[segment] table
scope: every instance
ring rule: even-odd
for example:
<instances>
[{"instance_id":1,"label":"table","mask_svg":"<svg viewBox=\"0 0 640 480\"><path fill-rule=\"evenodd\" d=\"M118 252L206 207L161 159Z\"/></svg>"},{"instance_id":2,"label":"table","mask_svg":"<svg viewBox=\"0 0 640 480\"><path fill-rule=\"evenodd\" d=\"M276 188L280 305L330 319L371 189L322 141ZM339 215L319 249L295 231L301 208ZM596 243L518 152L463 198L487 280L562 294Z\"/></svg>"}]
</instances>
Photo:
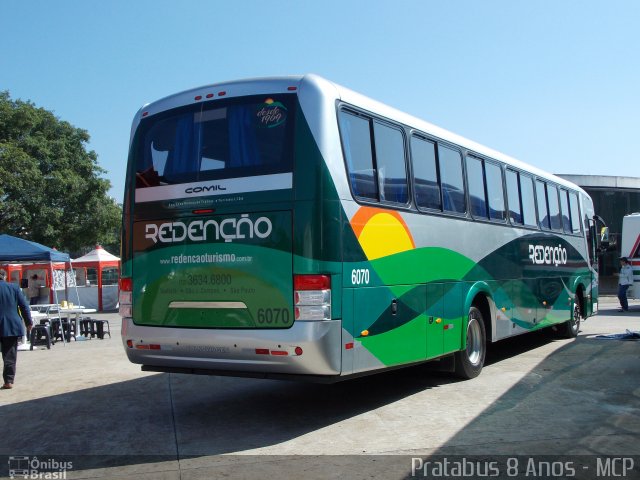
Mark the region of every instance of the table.
<instances>
[{"instance_id":1,"label":"table","mask_svg":"<svg viewBox=\"0 0 640 480\"><path fill-rule=\"evenodd\" d=\"M48 318L48 316L46 313L35 311L31 311L31 318L32 320L34 325L41 320L44 319Z\"/></svg>"},{"instance_id":2,"label":"table","mask_svg":"<svg viewBox=\"0 0 640 480\"><path fill-rule=\"evenodd\" d=\"M82 306L75 306L71 308L63 308L61 306L58 310L60 314L69 317L69 314L75 314L76 320L78 319L81 314L85 314L96 313L98 310L91 308L86 308Z\"/></svg>"},{"instance_id":3,"label":"table","mask_svg":"<svg viewBox=\"0 0 640 480\"><path fill-rule=\"evenodd\" d=\"M56 307L59 305L55 304L35 304L30 306L32 312L37 311L45 313L52 307Z\"/></svg>"}]
</instances>

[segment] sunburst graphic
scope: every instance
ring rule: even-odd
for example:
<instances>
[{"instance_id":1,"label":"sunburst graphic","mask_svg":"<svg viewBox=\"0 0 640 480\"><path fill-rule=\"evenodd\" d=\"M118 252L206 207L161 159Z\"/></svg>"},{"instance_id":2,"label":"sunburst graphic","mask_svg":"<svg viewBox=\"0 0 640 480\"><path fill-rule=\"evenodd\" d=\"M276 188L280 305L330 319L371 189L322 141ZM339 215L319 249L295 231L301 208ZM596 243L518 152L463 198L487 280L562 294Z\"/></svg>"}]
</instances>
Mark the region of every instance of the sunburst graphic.
<instances>
[{"instance_id":1,"label":"sunburst graphic","mask_svg":"<svg viewBox=\"0 0 640 480\"><path fill-rule=\"evenodd\" d=\"M350 222L356 236L368 259L371 260L414 249L415 243L405 222L398 212L370 207L361 207L352 218Z\"/></svg>"}]
</instances>

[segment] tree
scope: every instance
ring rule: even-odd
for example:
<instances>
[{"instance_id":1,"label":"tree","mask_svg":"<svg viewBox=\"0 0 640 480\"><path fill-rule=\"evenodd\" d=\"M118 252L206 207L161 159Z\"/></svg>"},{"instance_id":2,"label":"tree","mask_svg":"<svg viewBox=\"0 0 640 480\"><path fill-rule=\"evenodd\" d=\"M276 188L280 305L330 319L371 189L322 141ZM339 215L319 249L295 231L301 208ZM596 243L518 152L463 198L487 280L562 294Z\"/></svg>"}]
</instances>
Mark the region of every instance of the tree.
<instances>
[{"instance_id":1,"label":"tree","mask_svg":"<svg viewBox=\"0 0 640 480\"><path fill-rule=\"evenodd\" d=\"M110 181L99 176L107 172L98 165L97 154L93 151L87 151L86 146L90 138L88 132L59 119L52 112L37 107L30 101L12 100L8 91L0 92L0 232L34 241L72 253L77 253L85 247L99 243L112 248L119 245L119 236L121 209L114 200L107 195Z\"/></svg>"}]
</instances>

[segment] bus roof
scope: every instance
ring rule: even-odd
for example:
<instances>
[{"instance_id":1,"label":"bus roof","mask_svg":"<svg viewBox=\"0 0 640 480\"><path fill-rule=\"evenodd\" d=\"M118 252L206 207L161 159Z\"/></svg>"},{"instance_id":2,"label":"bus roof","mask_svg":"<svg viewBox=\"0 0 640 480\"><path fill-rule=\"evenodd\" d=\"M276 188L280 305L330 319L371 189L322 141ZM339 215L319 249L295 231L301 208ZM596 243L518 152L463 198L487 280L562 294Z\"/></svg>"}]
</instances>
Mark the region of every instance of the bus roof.
<instances>
[{"instance_id":1,"label":"bus roof","mask_svg":"<svg viewBox=\"0 0 640 480\"><path fill-rule=\"evenodd\" d=\"M527 171L535 175L552 181L563 186L580 191L587 195L580 187L573 183L491 148L452 132L426 121L401 111L347 88L331 82L338 92L340 100L380 115L441 139L458 145L476 153L501 161L510 166Z\"/></svg>"},{"instance_id":2,"label":"bus roof","mask_svg":"<svg viewBox=\"0 0 640 480\"><path fill-rule=\"evenodd\" d=\"M145 105L139 110L133 121L131 138L141 119L145 116L181 106L195 103L213 98L229 98L241 96L261 94L291 93L296 90L302 92L307 84L311 84L321 91L323 96L332 100L339 100L400 123L438 138L458 145L468 150L500 161L510 166L523 170L561 185L581 192L588 195L584 190L575 184L524 162L404 112L314 74L303 75L251 78L223 82L201 86L171 95Z\"/></svg>"}]
</instances>

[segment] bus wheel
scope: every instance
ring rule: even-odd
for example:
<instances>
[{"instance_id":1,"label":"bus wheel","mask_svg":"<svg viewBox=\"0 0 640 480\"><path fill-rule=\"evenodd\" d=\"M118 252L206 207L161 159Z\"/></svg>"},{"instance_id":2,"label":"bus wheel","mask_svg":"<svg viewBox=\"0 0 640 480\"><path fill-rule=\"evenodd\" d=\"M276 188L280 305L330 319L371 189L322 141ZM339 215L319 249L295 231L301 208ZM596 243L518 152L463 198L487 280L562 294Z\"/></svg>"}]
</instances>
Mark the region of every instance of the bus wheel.
<instances>
[{"instance_id":1,"label":"bus wheel","mask_svg":"<svg viewBox=\"0 0 640 480\"><path fill-rule=\"evenodd\" d=\"M571 319L563 324L558 328L559 337L568 339L572 338L576 338L579 332L582 315L579 303L574 303Z\"/></svg>"},{"instance_id":2,"label":"bus wheel","mask_svg":"<svg viewBox=\"0 0 640 480\"><path fill-rule=\"evenodd\" d=\"M455 353L455 375L464 379L471 379L477 377L480 373L484 364L486 352L486 338L485 327L481 311L477 307L472 306L469 311L467 326L466 343L466 349Z\"/></svg>"}]
</instances>

